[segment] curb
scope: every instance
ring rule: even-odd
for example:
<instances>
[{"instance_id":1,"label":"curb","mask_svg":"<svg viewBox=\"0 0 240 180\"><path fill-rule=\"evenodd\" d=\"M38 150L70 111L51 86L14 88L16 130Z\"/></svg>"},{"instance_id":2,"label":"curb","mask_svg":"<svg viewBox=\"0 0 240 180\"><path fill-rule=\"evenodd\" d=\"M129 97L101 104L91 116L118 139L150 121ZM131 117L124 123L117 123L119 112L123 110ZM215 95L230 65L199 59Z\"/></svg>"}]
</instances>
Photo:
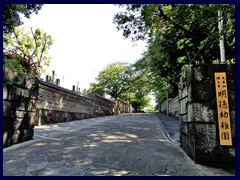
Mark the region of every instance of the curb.
<instances>
[{"instance_id":1,"label":"curb","mask_svg":"<svg viewBox=\"0 0 240 180\"><path fill-rule=\"evenodd\" d=\"M171 138L168 132L162 122L160 118L156 115L158 120L158 123L160 127L160 129L165 139L169 142L175 145L180 146L180 144L181 143L177 142Z\"/></svg>"}]
</instances>

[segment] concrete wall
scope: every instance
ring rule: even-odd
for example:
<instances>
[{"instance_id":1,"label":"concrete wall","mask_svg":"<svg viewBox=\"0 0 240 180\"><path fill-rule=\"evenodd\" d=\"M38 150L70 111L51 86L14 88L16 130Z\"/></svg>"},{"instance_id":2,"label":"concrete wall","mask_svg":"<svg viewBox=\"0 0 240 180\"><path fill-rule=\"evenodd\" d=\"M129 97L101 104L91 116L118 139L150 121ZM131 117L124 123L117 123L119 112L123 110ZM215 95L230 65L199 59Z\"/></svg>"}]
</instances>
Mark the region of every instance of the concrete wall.
<instances>
[{"instance_id":1,"label":"concrete wall","mask_svg":"<svg viewBox=\"0 0 240 180\"><path fill-rule=\"evenodd\" d=\"M193 159L198 162L235 162L235 77L235 67L228 68L224 65L213 65L211 66L191 66L187 69L185 77L181 77L179 93L180 106L179 113L180 125L180 129L181 137L180 135L181 146L186 153ZM217 111L216 99L215 95L214 72L227 72L228 86L229 99L229 103L231 115L231 125L233 141L233 146L220 146L219 141Z\"/></svg>"},{"instance_id":2,"label":"concrete wall","mask_svg":"<svg viewBox=\"0 0 240 180\"><path fill-rule=\"evenodd\" d=\"M169 99L169 116L173 117L177 119L179 118L179 99L177 95L176 97L172 99L173 98ZM167 100L161 104L161 112L165 114L167 114Z\"/></svg>"},{"instance_id":3,"label":"concrete wall","mask_svg":"<svg viewBox=\"0 0 240 180\"><path fill-rule=\"evenodd\" d=\"M55 123L71 121L75 120L79 120L87 118L111 115L113 114L114 102L95 94L93 94L88 97L84 97L75 92L65 89L51 83L40 80L38 82L38 89L39 91L37 105L37 117L36 124L39 125Z\"/></svg>"},{"instance_id":4,"label":"concrete wall","mask_svg":"<svg viewBox=\"0 0 240 180\"><path fill-rule=\"evenodd\" d=\"M34 131L33 130L35 122L36 106L37 93L37 89L35 85L35 80L28 77L29 76L24 76L10 70L4 68L3 75L4 75L3 94L3 147L5 147L18 143L28 140L32 139Z\"/></svg>"}]
</instances>

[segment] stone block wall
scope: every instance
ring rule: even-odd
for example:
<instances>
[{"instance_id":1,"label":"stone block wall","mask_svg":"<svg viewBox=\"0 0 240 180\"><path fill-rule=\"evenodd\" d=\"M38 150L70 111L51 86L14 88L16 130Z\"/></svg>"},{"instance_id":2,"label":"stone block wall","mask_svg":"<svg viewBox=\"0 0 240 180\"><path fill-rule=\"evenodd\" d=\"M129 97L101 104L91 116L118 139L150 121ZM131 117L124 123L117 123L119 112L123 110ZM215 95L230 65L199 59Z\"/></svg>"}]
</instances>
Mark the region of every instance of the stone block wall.
<instances>
[{"instance_id":1,"label":"stone block wall","mask_svg":"<svg viewBox=\"0 0 240 180\"><path fill-rule=\"evenodd\" d=\"M175 98L171 99L169 99L169 116L173 117L177 119L179 118L179 99L177 95ZM165 114L167 114L167 100L161 104L161 112Z\"/></svg>"},{"instance_id":2,"label":"stone block wall","mask_svg":"<svg viewBox=\"0 0 240 180\"><path fill-rule=\"evenodd\" d=\"M120 99L116 99L118 100L115 100L114 113L115 114L129 113L129 105L121 100Z\"/></svg>"},{"instance_id":3,"label":"stone block wall","mask_svg":"<svg viewBox=\"0 0 240 180\"><path fill-rule=\"evenodd\" d=\"M39 91L37 103L36 125L50 124L55 123L64 122L89 118L110 115L114 114L113 113L114 102L111 101L105 98L95 94L93 94L88 97L81 96L77 93L60 87L51 83L44 81L40 79L38 81L38 89Z\"/></svg>"},{"instance_id":4,"label":"stone block wall","mask_svg":"<svg viewBox=\"0 0 240 180\"><path fill-rule=\"evenodd\" d=\"M95 117L111 115L114 115L114 111L115 101L110 100L103 97L97 94L91 94L87 97L90 98L93 102L93 116Z\"/></svg>"},{"instance_id":5,"label":"stone block wall","mask_svg":"<svg viewBox=\"0 0 240 180\"><path fill-rule=\"evenodd\" d=\"M35 122L36 103L37 95L37 89L35 85L36 80L27 76L19 74L8 69L4 68L3 73L4 77L3 92L3 147L5 147L31 139L33 138L34 131L33 130Z\"/></svg>"},{"instance_id":6,"label":"stone block wall","mask_svg":"<svg viewBox=\"0 0 240 180\"><path fill-rule=\"evenodd\" d=\"M198 162L227 162L231 163L235 161L235 77L235 66L228 67L225 65L213 65L211 66L189 66L186 72L186 76L181 78L180 83L179 94L180 106L179 111L180 129L181 137L180 135L181 146L186 153L194 160ZM227 72L229 100L229 106L231 114L231 125L233 141L233 146L220 146L218 130L217 107L215 93L214 72Z\"/></svg>"},{"instance_id":7,"label":"stone block wall","mask_svg":"<svg viewBox=\"0 0 240 180\"><path fill-rule=\"evenodd\" d=\"M27 76L19 74L8 69L4 69L3 99L3 147L6 147L32 139L34 134L34 126L39 125L79 120L89 118L110 115L114 115L114 110L115 102L105 98L96 94L92 94L87 97L84 97L75 92L65 89L53 84L37 78L31 78Z\"/></svg>"}]
</instances>

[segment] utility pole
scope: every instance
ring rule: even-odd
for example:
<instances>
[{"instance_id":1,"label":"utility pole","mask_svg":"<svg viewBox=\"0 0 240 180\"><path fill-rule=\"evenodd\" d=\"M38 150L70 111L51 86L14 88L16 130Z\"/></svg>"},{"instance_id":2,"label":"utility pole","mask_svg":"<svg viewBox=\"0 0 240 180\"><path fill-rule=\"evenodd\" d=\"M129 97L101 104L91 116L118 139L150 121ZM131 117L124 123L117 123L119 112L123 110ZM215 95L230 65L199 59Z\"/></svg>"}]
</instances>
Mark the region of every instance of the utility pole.
<instances>
[{"instance_id":1,"label":"utility pole","mask_svg":"<svg viewBox=\"0 0 240 180\"><path fill-rule=\"evenodd\" d=\"M224 35L220 35L220 58L221 58L220 60L221 64L224 64L226 60L225 58L225 54L224 41ZM219 33L222 33L223 27L223 20L222 11L220 10L218 10L218 23Z\"/></svg>"}]
</instances>

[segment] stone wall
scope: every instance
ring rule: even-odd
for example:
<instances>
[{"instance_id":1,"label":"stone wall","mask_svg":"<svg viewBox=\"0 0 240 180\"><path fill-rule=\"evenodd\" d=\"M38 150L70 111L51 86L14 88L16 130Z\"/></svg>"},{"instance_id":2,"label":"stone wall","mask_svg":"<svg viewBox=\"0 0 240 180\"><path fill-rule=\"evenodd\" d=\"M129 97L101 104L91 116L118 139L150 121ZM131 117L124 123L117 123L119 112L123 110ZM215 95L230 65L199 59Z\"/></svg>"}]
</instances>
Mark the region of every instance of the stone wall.
<instances>
[{"instance_id":1,"label":"stone wall","mask_svg":"<svg viewBox=\"0 0 240 180\"><path fill-rule=\"evenodd\" d=\"M172 99L173 98L169 99L169 116L173 117L177 119L179 118L179 99L177 95L176 97ZM161 104L161 112L165 114L167 114L167 100Z\"/></svg>"},{"instance_id":2,"label":"stone wall","mask_svg":"<svg viewBox=\"0 0 240 180\"><path fill-rule=\"evenodd\" d=\"M31 139L33 138L34 131L33 130L35 122L36 103L37 95L37 89L35 85L36 80L27 76L21 75L8 69L4 68L3 75L4 75L3 94L3 147L5 147Z\"/></svg>"},{"instance_id":3,"label":"stone wall","mask_svg":"<svg viewBox=\"0 0 240 180\"><path fill-rule=\"evenodd\" d=\"M116 101L115 99L114 114L116 114L129 113L129 105L121 100L117 99Z\"/></svg>"},{"instance_id":4,"label":"stone wall","mask_svg":"<svg viewBox=\"0 0 240 180\"><path fill-rule=\"evenodd\" d=\"M75 92L65 89L53 84L39 79L38 83L38 87L39 91L37 105L37 115L36 124L39 125L55 123L64 122L89 118L94 117L104 116L113 114L114 102L95 94L93 94L88 97L84 97Z\"/></svg>"},{"instance_id":5,"label":"stone wall","mask_svg":"<svg viewBox=\"0 0 240 180\"><path fill-rule=\"evenodd\" d=\"M37 78L31 78L27 76L21 75L8 69L4 69L3 101L3 147L6 147L32 139L34 134L34 126L39 125L63 122L109 115L113 115L114 113L115 102L105 98L96 94L92 94L87 97L84 97L75 92L65 89L53 84Z\"/></svg>"},{"instance_id":6,"label":"stone wall","mask_svg":"<svg viewBox=\"0 0 240 180\"><path fill-rule=\"evenodd\" d=\"M181 137L180 135L181 146L186 153L194 160L198 162L231 162L231 163L235 161L235 77L235 71L234 66L228 67L224 65L213 65L211 66L189 66L186 72L186 77L181 77L180 84L179 94L180 106L179 113L180 125L180 129ZM218 126L217 113L217 109L215 91L214 76L214 72L227 72L228 86L229 99L229 103L231 115L231 125L233 141L233 146L220 146L219 141Z\"/></svg>"}]
</instances>

